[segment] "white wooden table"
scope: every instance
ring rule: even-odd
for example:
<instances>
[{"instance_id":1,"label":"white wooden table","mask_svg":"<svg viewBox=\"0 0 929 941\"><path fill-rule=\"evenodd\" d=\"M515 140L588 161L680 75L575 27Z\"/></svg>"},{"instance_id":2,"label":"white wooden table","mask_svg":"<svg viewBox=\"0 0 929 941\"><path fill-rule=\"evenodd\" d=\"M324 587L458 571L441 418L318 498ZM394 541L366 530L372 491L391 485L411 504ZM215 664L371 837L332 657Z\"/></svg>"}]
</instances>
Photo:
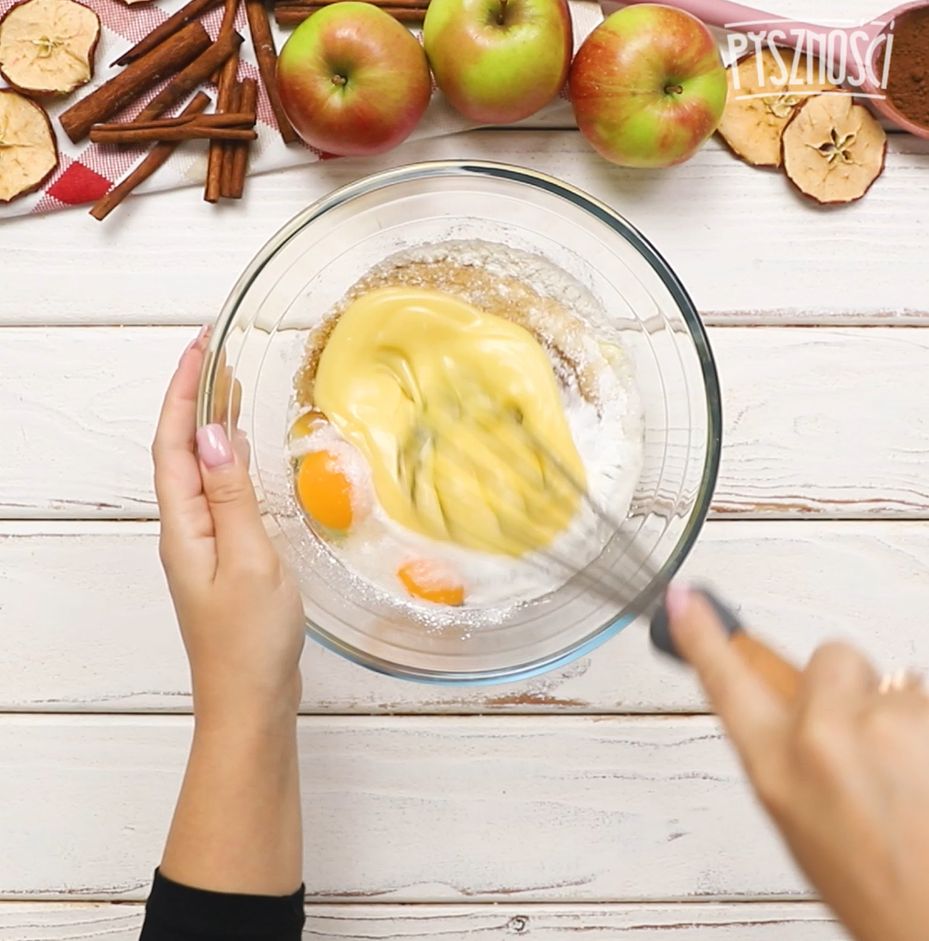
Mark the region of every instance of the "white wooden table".
<instances>
[{"instance_id":1,"label":"white wooden table","mask_svg":"<svg viewBox=\"0 0 929 941\"><path fill-rule=\"evenodd\" d=\"M629 172L598 160L574 131L483 131L408 147L377 160L336 162L253 179L244 205L209 208L192 189L132 200L101 227L79 210L0 225L0 738L0 940L134 939L178 785L190 733L188 676L158 564L148 447L163 387L194 326L213 318L240 269L283 222L328 189L375 169L432 157L492 158L543 169L607 200L649 236L681 275L709 326L725 393L725 451L713 515L687 568L720 584L748 618L799 658L828 636L846 636L867 648L884 669L929 661L924 612L929 598L929 265L929 146L894 135L886 173L863 203L840 211L818 211L793 196L782 176L743 167L714 141L693 161L670 172ZM843 935L804 887L743 784L736 764L688 675L654 658L638 625L586 661L528 684L472 692L427 688L375 677L310 644L304 657L306 699L301 727L309 938L345 938L584 938L653 941L836 941ZM829 15L826 0L771 0L774 10L808 19ZM882 0L848 0L846 12L862 18L881 12Z\"/></svg>"}]
</instances>

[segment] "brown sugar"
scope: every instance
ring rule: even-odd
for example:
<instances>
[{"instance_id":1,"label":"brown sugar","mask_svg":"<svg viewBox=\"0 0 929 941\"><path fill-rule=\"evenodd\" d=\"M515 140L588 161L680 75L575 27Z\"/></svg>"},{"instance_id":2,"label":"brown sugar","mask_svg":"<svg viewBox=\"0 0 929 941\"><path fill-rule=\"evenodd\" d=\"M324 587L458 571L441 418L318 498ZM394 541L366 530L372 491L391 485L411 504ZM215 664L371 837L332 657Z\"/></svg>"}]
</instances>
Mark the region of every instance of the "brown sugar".
<instances>
[{"instance_id":1,"label":"brown sugar","mask_svg":"<svg viewBox=\"0 0 929 941\"><path fill-rule=\"evenodd\" d=\"M297 403L306 408L313 404L313 386L320 356L341 314L353 299L378 288L392 286L418 287L441 291L461 298L483 310L518 324L528 330L549 353L552 358L555 371L563 385L573 385L591 404L597 404L597 370L595 366L576 362L550 338L539 332L534 322L539 314L556 322L568 322L575 319L559 302L541 295L519 278L500 278L479 267L457 263L448 259L426 261L409 259L399 263L375 268L356 282L343 300L310 335L304 361L295 381Z\"/></svg>"},{"instance_id":2,"label":"brown sugar","mask_svg":"<svg viewBox=\"0 0 929 941\"><path fill-rule=\"evenodd\" d=\"M896 23L889 67L888 84L888 97L895 107L914 123L929 129L929 6L902 13Z\"/></svg>"}]
</instances>

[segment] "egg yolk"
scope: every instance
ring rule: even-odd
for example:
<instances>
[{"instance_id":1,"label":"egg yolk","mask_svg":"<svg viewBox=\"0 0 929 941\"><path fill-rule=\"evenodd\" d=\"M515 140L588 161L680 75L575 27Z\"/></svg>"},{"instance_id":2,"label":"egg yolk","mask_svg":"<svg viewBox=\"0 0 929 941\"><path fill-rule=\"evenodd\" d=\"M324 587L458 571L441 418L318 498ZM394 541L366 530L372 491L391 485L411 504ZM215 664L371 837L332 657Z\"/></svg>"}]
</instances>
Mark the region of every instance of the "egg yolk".
<instances>
[{"instance_id":1,"label":"egg yolk","mask_svg":"<svg viewBox=\"0 0 929 941\"><path fill-rule=\"evenodd\" d=\"M351 483L342 470L335 456L325 449L308 453L301 459L297 475L296 486L298 499L304 510L322 525L334 530L345 531L351 528L355 514L353 504Z\"/></svg>"},{"instance_id":2,"label":"egg yolk","mask_svg":"<svg viewBox=\"0 0 929 941\"><path fill-rule=\"evenodd\" d=\"M464 602L464 588L459 578L448 566L434 560L424 559L417 559L405 563L398 568L397 577L411 596L437 604L452 606L461 606Z\"/></svg>"},{"instance_id":3,"label":"egg yolk","mask_svg":"<svg viewBox=\"0 0 929 941\"><path fill-rule=\"evenodd\" d=\"M298 417L291 427L289 436L291 440L307 437L323 424L327 422L325 415L320 411L316 409L312 409Z\"/></svg>"}]
</instances>

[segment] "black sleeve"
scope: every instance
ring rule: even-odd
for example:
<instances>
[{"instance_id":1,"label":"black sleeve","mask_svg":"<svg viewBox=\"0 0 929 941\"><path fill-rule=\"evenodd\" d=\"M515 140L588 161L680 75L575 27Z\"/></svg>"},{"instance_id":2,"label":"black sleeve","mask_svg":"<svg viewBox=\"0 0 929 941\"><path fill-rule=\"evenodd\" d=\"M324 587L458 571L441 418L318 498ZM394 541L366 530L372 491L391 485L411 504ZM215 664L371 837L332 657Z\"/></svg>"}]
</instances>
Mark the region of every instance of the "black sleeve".
<instances>
[{"instance_id":1,"label":"black sleeve","mask_svg":"<svg viewBox=\"0 0 929 941\"><path fill-rule=\"evenodd\" d=\"M220 893L192 888L168 880L156 869L151 891L146 906L146 914L139 941L300 941L304 922L304 886L290 896L276 897Z\"/></svg>"}]
</instances>

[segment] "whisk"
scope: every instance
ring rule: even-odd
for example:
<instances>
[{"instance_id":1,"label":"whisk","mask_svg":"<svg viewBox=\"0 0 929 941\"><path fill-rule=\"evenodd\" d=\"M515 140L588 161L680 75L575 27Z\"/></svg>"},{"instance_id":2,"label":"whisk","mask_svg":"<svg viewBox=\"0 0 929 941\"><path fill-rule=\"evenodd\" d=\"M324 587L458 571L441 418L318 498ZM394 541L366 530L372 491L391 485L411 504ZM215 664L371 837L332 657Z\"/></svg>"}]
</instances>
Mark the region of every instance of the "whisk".
<instances>
[{"instance_id":1,"label":"whisk","mask_svg":"<svg viewBox=\"0 0 929 941\"><path fill-rule=\"evenodd\" d=\"M623 538L625 523L593 497L588 488L526 422L518 408L497 403L487 393L471 394L462 402L460 397L454 408L428 409L425 424L417 431L421 441L428 440L433 454L438 447L447 448L479 472L481 455L501 456L501 452L511 460L510 467L520 474L534 498L514 507L499 499L493 504L499 527L509 544L516 542L526 549L522 557L527 564L545 566L547 561L564 569L568 581L611 603L626 617L649 617L651 644L664 653L681 660L670 633L668 613L662 601L673 572L655 565L650 554L631 537ZM788 702L797 695L799 670L760 640L746 633L737 615L705 587L699 590L716 611L735 648L775 693ZM566 558L550 544L539 546L538 532L542 525L532 521L532 512L541 511L560 520L571 517L579 502L609 531L605 550L588 565ZM415 467L408 462L403 469L409 480L415 479Z\"/></svg>"},{"instance_id":2,"label":"whisk","mask_svg":"<svg viewBox=\"0 0 929 941\"><path fill-rule=\"evenodd\" d=\"M662 594L667 581L647 553L632 537L622 538L625 522L594 498L582 476L567 464L527 417L518 402L502 400L480 383L454 376L441 397L419 398L416 423L398 454L397 476L420 515L433 519L449 539L478 549L520 556L527 564L551 569L551 562L580 584L624 610L638 598L637 614ZM589 562L565 556L553 538L571 523L581 506L600 525L599 542L612 544L613 552ZM454 500L443 496L438 480L454 489ZM475 520L490 522L485 531L480 533ZM460 486L460 479L477 482L473 487ZM613 566L607 578L606 564ZM643 594L650 584L654 590Z\"/></svg>"}]
</instances>

